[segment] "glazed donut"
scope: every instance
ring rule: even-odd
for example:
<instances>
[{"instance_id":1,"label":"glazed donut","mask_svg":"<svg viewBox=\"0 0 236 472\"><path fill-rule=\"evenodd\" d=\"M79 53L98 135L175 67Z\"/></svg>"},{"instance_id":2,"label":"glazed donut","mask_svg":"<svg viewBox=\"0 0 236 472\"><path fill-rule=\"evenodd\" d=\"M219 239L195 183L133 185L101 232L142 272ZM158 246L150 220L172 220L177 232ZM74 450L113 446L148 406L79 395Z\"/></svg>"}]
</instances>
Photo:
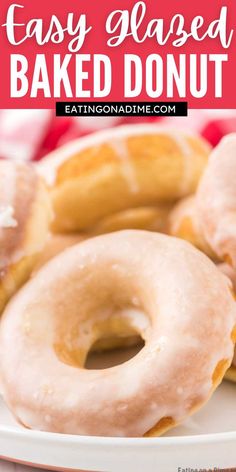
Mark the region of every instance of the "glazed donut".
<instances>
[{"instance_id":1,"label":"glazed donut","mask_svg":"<svg viewBox=\"0 0 236 472\"><path fill-rule=\"evenodd\" d=\"M216 255L206 242L201 231L201 227L198 220L197 216L195 199L195 195L192 195L183 199L182 199L177 203L169 214L168 218L167 229L168 234L188 241L207 255L214 260L218 259Z\"/></svg>"},{"instance_id":2,"label":"glazed donut","mask_svg":"<svg viewBox=\"0 0 236 472\"><path fill-rule=\"evenodd\" d=\"M52 212L48 193L42 180L36 173L32 167L24 163L16 163L0 160L0 271L0 314L11 296L17 289L23 283L27 280L36 262L37 255L42 249L47 236L48 229L51 221Z\"/></svg>"},{"instance_id":3,"label":"glazed donut","mask_svg":"<svg viewBox=\"0 0 236 472\"><path fill-rule=\"evenodd\" d=\"M95 133L67 145L56 150L38 164L38 170L51 187L51 193L55 215L53 230L59 232L84 231L94 227L103 219L115 213L132 208L156 205L175 201L179 198L194 192L207 160L210 149L208 144L200 137L160 128L156 125L135 125L123 126Z\"/></svg>"},{"instance_id":4,"label":"glazed donut","mask_svg":"<svg viewBox=\"0 0 236 472\"><path fill-rule=\"evenodd\" d=\"M233 289L235 294L235 299L236 297L236 271L229 265L225 263L218 264L218 268L231 280ZM236 382L236 348L235 351L234 357L232 363L230 367L227 371L225 375L225 378L234 382Z\"/></svg>"},{"instance_id":5,"label":"glazed donut","mask_svg":"<svg viewBox=\"0 0 236 472\"><path fill-rule=\"evenodd\" d=\"M196 196L196 201L198 216L200 222L203 235L207 242L220 259L230 263L236 270L236 133L224 137L220 143L213 151L210 157L208 165L201 180Z\"/></svg>"},{"instance_id":6,"label":"glazed donut","mask_svg":"<svg viewBox=\"0 0 236 472\"><path fill-rule=\"evenodd\" d=\"M42 268L23 288L8 305L0 326L0 373L4 400L19 421L28 427L40 430L74 434L110 436L151 436L158 435L184 420L187 416L205 403L221 380L233 357L233 332L236 321L236 307L228 280L205 255L183 240L156 233L133 230L108 234L89 239L65 251ZM96 340L111 334L118 334L128 327L142 335L146 345L135 357L120 365L100 370L87 370L83 368L87 354ZM20 363L21 375L15 375ZM14 345L14 349L9 350L9 344Z\"/></svg>"}]
</instances>

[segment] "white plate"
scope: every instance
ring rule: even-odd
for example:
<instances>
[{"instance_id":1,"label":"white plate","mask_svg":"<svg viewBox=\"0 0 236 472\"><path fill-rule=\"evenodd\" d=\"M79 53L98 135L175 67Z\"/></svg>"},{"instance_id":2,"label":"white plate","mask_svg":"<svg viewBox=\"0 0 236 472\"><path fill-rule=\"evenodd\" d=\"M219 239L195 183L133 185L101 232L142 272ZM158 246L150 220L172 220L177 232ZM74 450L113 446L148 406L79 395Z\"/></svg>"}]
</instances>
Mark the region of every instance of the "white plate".
<instances>
[{"instance_id":1,"label":"white plate","mask_svg":"<svg viewBox=\"0 0 236 472\"><path fill-rule=\"evenodd\" d=\"M17 424L0 398L0 457L21 463L59 470L74 470L121 472L182 472L181 468L203 469L226 468L236 467L236 385L229 382L223 382L206 406L182 425L168 432L165 436L158 438L111 438L64 435L27 430ZM92 360L90 367L94 368L96 363ZM112 356L114 361L118 361L117 357ZM104 368L106 360L102 362Z\"/></svg>"}]
</instances>

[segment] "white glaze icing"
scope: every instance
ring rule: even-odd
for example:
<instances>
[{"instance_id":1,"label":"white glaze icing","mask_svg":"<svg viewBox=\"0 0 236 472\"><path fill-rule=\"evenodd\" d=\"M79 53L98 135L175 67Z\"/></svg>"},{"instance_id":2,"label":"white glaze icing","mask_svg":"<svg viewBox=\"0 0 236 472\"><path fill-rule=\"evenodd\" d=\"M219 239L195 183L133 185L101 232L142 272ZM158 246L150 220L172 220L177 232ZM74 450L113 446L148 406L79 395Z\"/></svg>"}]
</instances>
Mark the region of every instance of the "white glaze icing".
<instances>
[{"instance_id":1,"label":"white glaze icing","mask_svg":"<svg viewBox=\"0 0 236 472\"><path fill-rule=\"evenodd\" d=\"M116 154L120 159L122 163L122 171L124 176L127 181L127 183L132 192L134 193L138 192L139 188L139 184L137 179L136 176L135 171L131 162L130 159L128 148L126 142L123 138L121 139L115 138L114 140L110 141L109 140L109 144L115 152Z\"/></svg>"},{"instance_id":2,"label":"white glaze icing","mask_svg":"<svg viewBox=\"0 0 236 472\"><path fill-rule=\"evenodd\" d=\"M184 160L184 170L183 177L180 182L181 193L182 195L186 195L186 191L189 187L189 183L191 182L192 176L192 166L193 168L192 156L193 152L191 147L186 138L181 135L182 134L175 131L174 136L174 138L179 147Z\"/></svg>"},{"instance_id":3,"label":"white glaze icing","mask_svg":"<svg viewBox=\"0 0 236 472\"><path fill-rule=\"evenodd\" d=\"M10 162L4 161L0 161L0 190L1 188L0 197L0 270L3 270L8 264L10 262L14 252L13 250L10 254L6 254L6 251L4 251L5 242L6 238L9 239L9 230L14 229L19 229L18 220L15 210L16 200L17 174L17 167Z\"/></svg>"},{"instance_id":4,"label":"white glaze icing","mask_svg":"<svg viewBox=\"0 0 236 472\"><path fill-rule=\"evenodd\" d=\"M232 284L232 287L236 294L236 272L233 268L233 267L226 263L221 263L217 265L218 269L229 278Z\"/></svg>"},{"instance_id":5,"label":"white glaze icing","mask_svg":"<svg viewBox=\"0 0 236 472\"><path fill-rule=\"evenodd\" d=\"M3 270L18 262L24 257L33 255L40 251L43 247L48 229L48 222L51 214L51 210L48 195L33 167L25 163L0 160L0 263L0 269ZM5 286L11 291L14 281L11 277L4 281ZM40 229L36 228L39 223L39 214L43 215L40 224ZM34 225L29 223L34 220Z\"/></svg>"},{"instance_id":6,"label":"white glaze icing","mask_svg":"<svg viewBox=\"0 0 236 472\"><path fill-rule=\"evenodd\" d=\"M223 138L219 145L212 152L205 172L200 182L196 198L198 216L204 236L208 243L213 249L219 257L223 259L228 255L236 269L236 132Z\"/></svg>"},{"instance_id":7,"label":"white glaze icing","mask_svg":"<svg viewBox=\"0 0 236 472\"><path fill-rule=\"evenodd\" d=\"M14 208L11 206L9 205L5 207L0 207L0 227L5 228L13 228L17 226L17 221L14 217Z\"/></svg>"}]
</instances>

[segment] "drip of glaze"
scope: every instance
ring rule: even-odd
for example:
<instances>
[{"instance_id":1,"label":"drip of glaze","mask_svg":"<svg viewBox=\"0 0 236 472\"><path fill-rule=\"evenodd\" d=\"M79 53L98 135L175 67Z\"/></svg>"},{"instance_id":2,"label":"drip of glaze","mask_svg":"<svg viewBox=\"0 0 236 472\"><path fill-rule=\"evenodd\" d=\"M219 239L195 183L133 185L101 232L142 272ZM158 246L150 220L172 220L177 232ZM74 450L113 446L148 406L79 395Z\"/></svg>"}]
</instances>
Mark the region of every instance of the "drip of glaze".
<instances>
[{"instance_id":1,"label":"drip of glaze","mask_svg":"<svg viewBox=\"0 0 236 472\"><path fill-rule=\"evenodd\" d=\"M8 206L0 208L0 227L3 228L13 228L17 226L18 225L17 221L14 217L14 209L12 206L8 205Z\"/></svg>"},{"instance_id":2,"label":"drip of glaze","mask_svg":"<svg viewBox=\"0 0 236 472\"><path fill-rule=\"evenodd\" d=\"M183 177L180 182L180 186L181 194L184 196L186 193L186 191L189 187L189 183L192 177L192 161L191 157L192 155L192 151L191 146L190 146L186 137L183 137L179 134L174 133L173 135L174 139L180 150L183 157L184 166Z\"/></svg>"},{"instance_id":3,"label":"drip of glaze","mask_svg":"<svg viewBox=\"0 0 236 472\"><path fill-rule=\"evenodd\" d=\"M119 139L117 138L109 142L109 144L116 154L121 161L122 165L122 172L125 178L132 193L137 193L139 189L139 184L137 180L134 168L130 159L129 152L127 144L127 141L124 139Z\"/></svg>"}]
</instances>

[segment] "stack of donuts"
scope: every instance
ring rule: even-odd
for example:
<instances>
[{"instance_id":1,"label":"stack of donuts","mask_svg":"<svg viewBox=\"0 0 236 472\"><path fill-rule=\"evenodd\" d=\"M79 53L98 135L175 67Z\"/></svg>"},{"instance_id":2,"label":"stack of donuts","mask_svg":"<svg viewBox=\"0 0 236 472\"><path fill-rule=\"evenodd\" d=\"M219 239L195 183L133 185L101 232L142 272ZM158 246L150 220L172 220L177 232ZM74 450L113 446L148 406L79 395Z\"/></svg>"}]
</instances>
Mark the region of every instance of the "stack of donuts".
<instances>
[{"instance_id":1,"label":"stack of donuts","mask_svg":"<svg viewBox=\"0 0 236 472\"><path fill-rule=\"evenodd\" d=\"M180 423L206 403L225 375L236 382L236 363L233 359L236 336L236 306L234 293L236 284L236 160L236 135L228 135L213 152L204 139L199 136L151 125L131 125L98 132L61 147L36 164L32 165L0 161L0 362L1 391L5 402L18 421L26 427L38 430L72 434L104 436L157 436ZM86 370L85 365L89 351L109 349L137 343L141 336L145 344L136 356L122 364L105 369Z\"/></svg>"}]
</instances>

